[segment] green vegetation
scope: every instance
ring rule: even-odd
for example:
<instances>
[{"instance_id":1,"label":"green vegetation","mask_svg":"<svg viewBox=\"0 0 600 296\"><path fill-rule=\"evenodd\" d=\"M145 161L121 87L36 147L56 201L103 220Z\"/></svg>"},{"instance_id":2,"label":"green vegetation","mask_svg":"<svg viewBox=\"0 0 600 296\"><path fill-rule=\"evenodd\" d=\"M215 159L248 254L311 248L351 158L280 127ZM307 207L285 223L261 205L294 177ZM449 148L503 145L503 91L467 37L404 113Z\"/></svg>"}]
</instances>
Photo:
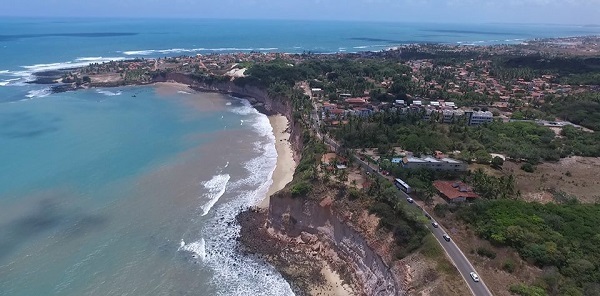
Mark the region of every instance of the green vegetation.
<instances>
[{"instance_id":1,"label":"green vegetation","mask_svg":"<svg viewBox=\"0 0 600 296\"><path fill-rule=\"evenodd\" d=\"M426 235L423 239L423 244L420 251L426 257L434 259L439 258L444 256L444 252L442 248L439 244L436 238L431 233Z\"/></svg>"},{"instance_id":2,"label":"green vegetation","mask_svg":"<svg viewBox=\"0 0 600 296\"><path fill-rule=\"evenodd\" d=\"M504 161L501 157L497 156L491 160L491 165L492 167L497 169L501 169L504 163Z\"/></svg>"},{"instance_id":3,"label":"green vegetation","mask_svg":"<svg viewBox=\"0 0 600 296\"><path fill-rule=\"evenodd\" d=\"M503 270L509 272L509 273L513 273L515 270L516 269L516 265L514 261L510 259L508 259L503 263L502 268Z\"/></svg>"},{"instance_id":4,"label":"green vegetation","mask_svg":"<svg viewBox=\"0 0 600 296\"><path fill-rule=\"evenodd\" d=\"M403 258L421 246L424 237L430 233L424 225L424 217L421 211L414 207L410 206L404 201L399 192L389 181L378 178L375 178L372 184L368 189L367 194L375 199L375 201L368 211L377 215L380 219L380 227L387 229L393 233L397 244L397 249L396 258Z\"/></svg>"},{"instance_id":5,"label":"green vegetation","mask_svg":"<svg viewBox=\"0 0 600 296\"><path fill-rule=\"evenodd\" d=\"M540 55L526 55L528 56L510 57L504 57L496 59L494 64L496 65L493 74L504 79L509 79L522 78L530 81L534 76L540 76L546 74L556 74L560 76L564 76L563 82L570 82L578 85L589 80L590 73L600 72L600 58L596 57L589 58L575 57L559 57L551 58Z\"/></svg>"},{"instance_id":6,"label":"green vegetation","mask_svg":"<svg viewBox=\"0 0 600 296\"><path fill-rule=\"evenodd\" d=\"M531 164L529 163L526 163L522 164L520 168L524 171L529 173L533 173L535 171L535 167Z\"/></svg>"},{"instance_id":7,"label":"green vegetation","mask_svg":"<svg viewBox=\"0 0 600 296\"><path fill-rule=\"evenodd\" d=\"M493 251L487 248L483 247L479 247L476 251L478 255L492 259L495 259L496 257L496 253Z\"/></svg>"},{"instance_id":8,"label":"green vegetation","mask_svg":"<svg viewBox=\"0 0 600 296\"><path fill-rule=\"evenodd\" d=\"M332 131L333 135L342 141L345 146L350 148L371 147L384 147L399 146L416 154L429 154L437 150L444 151L460 150L462 160L469 161L475 159L483 163L488 163L492 160L488 152L501 153L505 154L510 158L518 160L524 159L532 163L537 163L542 160L555 161L562 157L573 155L590 156L600 156L600 133L589 133L578 130L572 127L565 127L562 138L557 138L550 129L530 122L514 122L506 123L496 122L477 127L471 127L459 124L449 126L420 120L418 115L387 112L382 112L367 118L351 117L347 125Z\"/></svg>"},{"instance_id":9,"label":"green vegetation","mask_svg":"<svg viewBox=\"0 0 600 296\"><path fill-rule=\"evenodd\" d=\"M541 109L545 112L559 117L563 119L596 131L600 131L600 93L596 92L588 92L584 93L560 98L554 97L546 98L546 102Z\"/></svg>"},{"instance_id":10,"label":"green vegetation","mask_svg":"<svg viewBox=\"0 0 600 296\"><path fill-rule=\"evenodd\" d=\"M484 200L477 202L469 207L462 208L458 213L463 220L473 225L479 235L497 245L514 247L522 258L542 268L556 268L556 273L547 272L546 278L552 276L552 280L548 280L543 286L548 292L556 290L558 294L579 295L591 295L587 292L596 287L594 283L600 283L600 214L600 204L590 205L578 204L574 199L565 204L548 204L528 203L523 201L502 199L498 200Z\"/></svg>"},{"instance_id":11,"label":"green vegetation","mask_svg":"<svg viewBox=\"0 0 600 296\"><path fill-rule=\"evenodd\" d=\"M536 286L528 286L524 284L519 284L515 285L512 285L509 290L511 293L522 296L543 296L547 295L547 294L544 289Z\"/></svg>"},{"instance_id":12,"label":"green vegetation","mask_svg":"<svg viewBox=\"0 0 600 296\"><path fill-rule=\"evenodd\" d=\"M359 58L329 59L325 57L319 59L308 59L300 63L293 64L289 61L280 59L270 62L253 65L246 73L253 78L255 82L275 93L284 94L298 82L303 81L309 81L310 87L323 89L326 97L330 97L334 101L338 99L337 95L341 92L350 94L354 96L362 96L370 91L373 99L380 101L391 101L397 98L406 98L406 93L414 89L414 84L406 74L410 73L410 68L402 65L398 59L383 60L379 59L363 59ZM378 88L376 83L387 79L393 84L384 92Z\"/></svg>"}]
</instances>

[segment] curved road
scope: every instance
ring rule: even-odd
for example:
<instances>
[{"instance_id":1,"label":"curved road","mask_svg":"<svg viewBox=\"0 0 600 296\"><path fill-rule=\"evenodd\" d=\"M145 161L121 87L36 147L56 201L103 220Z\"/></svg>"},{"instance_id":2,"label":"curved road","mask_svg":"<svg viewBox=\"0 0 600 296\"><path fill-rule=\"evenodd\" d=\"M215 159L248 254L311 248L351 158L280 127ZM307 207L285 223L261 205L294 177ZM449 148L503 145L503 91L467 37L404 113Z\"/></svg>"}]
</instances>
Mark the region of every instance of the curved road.
<instances>
[{"instance_id":1,"label":"curved road","mask_svg":"<svg viewBox=\"0 0 600 296\"><path fill-rule=\"evenodd\" d=\"M431 224L436 221L431 219L427 226L446 253L448 257L456 267L474 296L492 296L492 294L485 284L483 280L464 254L451 238L450 241L446 241L442 236L447 233L440 224L437 228ZM311 118L313 123L313 127L316 132L317 137L324 140L323 141L337 150L339 146L334 140L327 136L320 133L320 127L321 123L317 111L318 109L313 99L313 110L311 113ZM377 174L385 179L390 179L383 175L376 169L366 162L362 160L356 155L352 154L353 158L366 170ZM470 276L470 272L476 272L479 276L479 282L475 282ZM303 86L306 92L312 99L312 95L307 85ZM415 203L413 205L419 208L430 217L433 217L421 207ZM405 199L411 197L399 189L398 191L403 195Z\"/></svg>"},{"instance_id":2,"label":"curved road","mask_svg":"<svg viewBox=\"0 0 600 296\"><path fill-rule=\"evenodd\" d=\"M449 258L458 270L474 296L491 296L492 294L485 284L483 280L464 254L454 242L450 235L450 241L446 241L442 236L447 233L440 224L437 228L433 226L434 219L431 219L427 226L444 250ZM475 282L470 276L470 272L474 272L478 274L479 278L479 282ZM415 203L412 204L419 208L430 217L433 217L421 207ZM405 192L399 191L406 197L409 197Z\"/></svg>"}]
</instances>

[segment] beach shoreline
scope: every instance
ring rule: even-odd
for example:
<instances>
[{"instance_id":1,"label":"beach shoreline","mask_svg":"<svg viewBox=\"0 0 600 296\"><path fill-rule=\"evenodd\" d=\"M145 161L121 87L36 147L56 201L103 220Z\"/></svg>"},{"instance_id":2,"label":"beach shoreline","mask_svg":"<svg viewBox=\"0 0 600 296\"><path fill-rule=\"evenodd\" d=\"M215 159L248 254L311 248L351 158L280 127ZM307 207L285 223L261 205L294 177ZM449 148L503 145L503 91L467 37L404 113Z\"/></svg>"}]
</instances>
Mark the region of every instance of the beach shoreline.
<instances>
[{"instance_id":1,"label":"beach shoreline","mask_svg":"<svg viewBox=\"0 0 600 296\"><path fill-rule=\"evenodd\" d=\"M297 165L294 159L293 151L290 140L289 120L283 115L277 114L268 116L271 125L273 129L273 133L275 137L275 146L277 153L277 159L276 166L273 172L272 178L272 182L263 200L259 203L258 207L262 209L267 209L269 205L269 200L272 195L284 188L287 184L291 182L293 178L296 166Z\"/></svg>"}]
</instances>

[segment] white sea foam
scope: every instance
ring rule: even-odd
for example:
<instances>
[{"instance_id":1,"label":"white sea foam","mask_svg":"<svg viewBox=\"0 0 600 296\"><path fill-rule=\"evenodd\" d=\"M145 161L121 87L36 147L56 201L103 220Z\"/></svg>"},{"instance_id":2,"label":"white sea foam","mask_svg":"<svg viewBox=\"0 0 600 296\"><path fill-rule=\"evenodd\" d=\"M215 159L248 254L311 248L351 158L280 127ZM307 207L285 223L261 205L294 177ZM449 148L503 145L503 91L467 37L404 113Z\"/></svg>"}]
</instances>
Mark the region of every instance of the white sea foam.
<instances>
[{"instance_id":1,"label":"white sea foam","mask_svg":"<svg viewBox=\"0 0 600 296\"><path fill-rule=\"evenodd\" d=\"M259 112L254 108L252 106L248 100L243 99L241 100L242 106L232 108L232 109L229 110L234 113L239 115L243 115L258 114Z\"/></svg>"},{"instance_id":2,"label":"white sea foam","mask_svg":"<svg viewBox=\"0 0 600 296\"><path fill-rule=\"evenodd\" d=\"M192 256L193 258L197 258L203 261L206 259L206 250L204 237L199 240L191 243L190 244L186 244L183 239L181 240L180 245L178 251L183 251L188 252L193 254Z\"/></svg>"},{"instance_id":3,"label":"white sea foam","mask_svg":"<svg viewBox=\"0 0 600 296\"><path fill-rule=\"evenodd\" d=\"M203 212L202 212L201 216L205 216L225 192L227 187L227 184L230 179L230 174L222 174L220 175L216 175L210 180L203 183L204 188L208 190L208 193L204 195L208 200L201 208Z\"/></svg>"},{"instance_id":4,"label":"white sea foam","mask_svg":"<svg viewBox=\"0 0 600 296\"><path fill-rule=\"evenodd\" d=\"M111 91L99 89L97 89L96 92L100 94L102 94L106 96L118 96L122 95L122 92L120 91L113 92Z\"/></svg>"},{"instance_id":5,"label":"white sea foam","mask_svg":"<svg viewBox=\"0 0 600 296\"><path fill-rule=\"evenodd\" d=\"M45 89L30 90L26 96L27 98L31 99L36 98L40 98L45 97L51 94L51 92L50 88L43 88Z\"/></svg>"},{"instance_id":6,"label":"white sea foam","mask_svg":"<svg viewBox=\"0 0 600 296\"><path fill-rule=\"evenodd\" d=\"M117 57L113 58L91 57L82 57L78 58L74 61L60 62L56 63L40 64L21 66L23 68L28 70L32 72L48 71L52 70L67 69L86 66L92 63L96 63L109 62L115 60L122 60L125 58Z\"/></svg>"},{"instance_id":7,"label":"white sea foam","mask_svg":"<svg viewBox=\"0 0 600 296\"><path fill-rule=\"evenodd\" d=\"M11 82L20 80L20 78L13 78L15 79L10 79L4 80L0 82L0 86L7 86L7 85L11 84Z\"/></svg>"},{"instance_id":8,"label":"white sea foam","mask_svg":"<svg viewBox=\"0 0 600 296\"><path fill-rule=\"evenodd\" d=\"M177 93L182 94L190 95L191 93L190 92L182 91L177 91Z\"/></svg>"},{"instance_id":9,"label":"white sea foam","mask_svg":"<svg viewBox=\"0 0 600 296\"><path fill-rule=\"evenodd\" d=\"M133 50L118 52L120 53L131 56L149 55L158 54L165 54L184 53L207 52L221 52L226 51L230 52L245 51L273 51L279 49L274 47L252 48L245 48L227 47L225 48L183 48L161 49L153 49L137 50Z\"/></svg>"},{"instance_id":10,"label":"white sea foam","mask_svg":"<svg viewBox=\"0 0 600 296\"><path fill-rule=\"evenodd\" d=\"M37 72L57 70L66 69L70 69L87 66L92 63L101 63L108 62L116 60L123 60L126 58L120 57L80 57L72 61L42 64L26 65L20 67L26 70L20 71L10 71L6 73L13 76L22 77L28 80L34 80L33 74Z\"/></svg>"},{"instance_id":11,"label":"white sea foam","mask_svg":"<svg viewBox=\"0 0 600 296\"><path fill-rule=\"evenodd\" d=\"M7 74L11 72L8 70L0 70L0 74Z\"/></svg>"},{"instance_id":12,"label":"white sea foam","mask_svg":"<svg viewBox=\"0 0 600 296\"><path fill-rule=\"evenodd\" d=\"M124 58L122 57L80 57L75 60L77 61L93 63L101 63L113 61L124 60Z\"/></svg>"},{"instance_id":13,"label":"white sea foam","mask_svg":"<svg viewBox=\"0 0 600 296\"><path fill-rule=\"evenodd\" d=\"M362 49L373 48L386 47L389 45L382 45L376 44L378 45L368 45L360 46L352 47L355 49Z\"/></svg>"},{"instance_id":14,"label":"white sea foam","mask_svg":"<svg viewBox=\"0 0 600 296\"><path fill-rule=\"evenodd\" d=\"M256 157L242 164L247 173L245 178L232 181L227 184L227 193L236 197L214 207L211 211L212 219L205 224L201 232L205 240L205 258L203 263L214 271L214 275L211 281L218 288L214 295L294 295L289 285L277 271L271 266L259 259L241 254L236 247L236 240L239 236L240 227L236 222L235 218L240 210L259 203L264 197L272 182L271 178L276 165L277 153L275 147L275 139L272 128L267 117L252 108L246 100L242 100L243 107L231 108L231 112L242 115L244 122L252 126L252 132L257 134L257 140L254 144ZM189 246L183 242L184 247Z\"/></svg>"}]
</instances>

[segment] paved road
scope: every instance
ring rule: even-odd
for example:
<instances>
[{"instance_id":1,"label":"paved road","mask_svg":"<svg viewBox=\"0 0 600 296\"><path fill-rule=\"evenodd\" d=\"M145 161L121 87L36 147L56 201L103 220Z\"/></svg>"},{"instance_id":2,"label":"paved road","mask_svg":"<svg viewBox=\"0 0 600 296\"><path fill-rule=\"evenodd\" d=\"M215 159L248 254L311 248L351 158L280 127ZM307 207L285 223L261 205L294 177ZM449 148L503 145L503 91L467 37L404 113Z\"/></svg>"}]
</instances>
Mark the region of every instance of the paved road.
<instances>
[{"instance_id":1,"label":"paved road","mask_svg":"<svg viewBox=\"0 0 600 296\"><path fill-rule=\"evenodd\" d=\"M437 221L430 219L431 222L427 224L429 229L430 229L435 237L459 271L465 281L469 287L473 295L478 296L491 296L492 294L485 284L483 279L471 264L464 254L451 238L449 242L444 239L443 235L449 233L444 230L442 226L434 227L432 223ZM480 281L476 282L470 277L470 272L475 272L479 275ZM417 207L421 208L425 214L426 213L431 217L433 217L420 206L415 203L412 204ZM407 198L409 197L405 192L399 191Z\"/></svg>"},{"instance_id":2,"label":"paved road","mask_svg":"<svg viewBox=\"0 0 600 296\"><path fill-rule=\"evenodd\" d=\"M470 272L475 272L479 275L464 254L454 242L452 239L448 242L442 237L446 232L440 224L436 229L432 224L433 218L430 223L427 224L429 228L450 259L457 268L474 296L491 296L492 294L487 287L481 277L479 282L474 282L470 275ZM313 100L313 105L314 109L311 113L311 119L318 138L323 139L325 143L331 146L337 150L340 146L335 141L326 135L321 135L320 130L321 122L317 113L317 107ZM368 163L361 160L357 155L352 154L353 158L365 169L382 177L388 180L388 177L384 176ZM433 217L420 206L413 202L413 206L421 208L429 217ZM309 95L311 95L310 90L306 85L305 87L305 92ZM410 197L405 192L398 190L406 198Z\"/></svg>"}]
</instances>

